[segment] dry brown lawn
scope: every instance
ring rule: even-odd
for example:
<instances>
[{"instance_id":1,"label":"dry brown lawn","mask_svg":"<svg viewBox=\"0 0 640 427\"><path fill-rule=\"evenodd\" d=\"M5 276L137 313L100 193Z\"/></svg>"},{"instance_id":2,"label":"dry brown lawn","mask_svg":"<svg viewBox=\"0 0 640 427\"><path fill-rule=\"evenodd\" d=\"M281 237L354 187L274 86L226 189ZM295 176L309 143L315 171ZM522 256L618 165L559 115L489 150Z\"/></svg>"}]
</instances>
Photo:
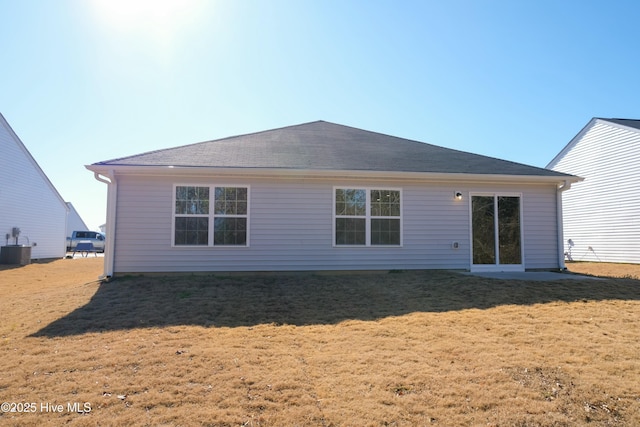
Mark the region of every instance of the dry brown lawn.
<instances>
[{"instance_id":1,"label":"dry brown lawn","mask_svg":"<svg viewBox=\"0 0 640 427\"><path fill-rule=\"evenodd\" d=\"M188 426L639 426L640 418L640 267L593 264L570 264L571 271L622 278L546 282L500 281L444 272L404 272L340 275L299 274L248 276L205 275L126 277L99 284L102 259L89 258L30 265L18 268L0 267L0 402L9 402L14 412L0 412L0 425L75 426L113 425Z\"/></svg>"}]
</instances>

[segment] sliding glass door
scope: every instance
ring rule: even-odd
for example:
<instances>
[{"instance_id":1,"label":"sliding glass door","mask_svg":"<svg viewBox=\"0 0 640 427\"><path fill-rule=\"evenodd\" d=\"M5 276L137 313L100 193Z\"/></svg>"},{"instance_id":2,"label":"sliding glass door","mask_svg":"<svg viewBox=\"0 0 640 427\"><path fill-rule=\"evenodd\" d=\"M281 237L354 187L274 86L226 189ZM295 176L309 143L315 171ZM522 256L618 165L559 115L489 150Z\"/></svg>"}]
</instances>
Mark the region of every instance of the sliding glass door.
<instances>
[{"instance_id":1,"label":"sliding glass door","mask_svg":"<svg viewBox=\"0 0 640 427\"><path fill-rule=\"evenodd\" d=\"M507 195L493 194L491 195L471 195L472 243L472 270L523 270L522 252L521 195Z\"/></svg>"}]
</instances>

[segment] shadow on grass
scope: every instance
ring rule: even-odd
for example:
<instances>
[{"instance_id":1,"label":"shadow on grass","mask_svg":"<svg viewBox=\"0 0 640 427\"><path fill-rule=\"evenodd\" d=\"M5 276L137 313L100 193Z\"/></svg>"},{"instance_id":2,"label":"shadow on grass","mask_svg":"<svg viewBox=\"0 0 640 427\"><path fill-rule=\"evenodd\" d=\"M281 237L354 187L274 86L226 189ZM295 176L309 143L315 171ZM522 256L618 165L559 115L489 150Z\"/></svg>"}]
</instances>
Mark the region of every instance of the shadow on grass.
<instances>
[{"instance_id":1,"label":"shadow on grass","mask_svg":"<svg viewBox=\"0 0 640 427\"><path fill-rule=\"evenodd\" d=\"M640 300L640 281L628 279L540 282L507 281L470 276L444 271L408 271L395 273L331 275L306 274L227 276L213 275L126 277L103 283L88 303L45 327L32 336L52 337L145 327L158 327L180 325L196 325L208 327L233 327L275 323L296 325L333 324L346 320L373 320L416 312L442 312L474 308L485 309L508 304L526 305L559 301L565 302L614 299L629 300Z\"/></svg>"}]
</instances>

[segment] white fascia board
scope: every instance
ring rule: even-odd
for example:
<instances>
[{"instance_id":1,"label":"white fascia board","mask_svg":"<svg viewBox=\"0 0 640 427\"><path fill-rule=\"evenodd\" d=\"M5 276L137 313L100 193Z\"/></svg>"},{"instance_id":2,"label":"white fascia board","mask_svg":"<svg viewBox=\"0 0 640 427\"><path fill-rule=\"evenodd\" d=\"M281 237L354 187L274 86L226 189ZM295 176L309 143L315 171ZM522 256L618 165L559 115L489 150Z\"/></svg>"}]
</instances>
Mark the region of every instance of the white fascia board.
<instances>
[{"instance_id":1,"label":"white fascia board","mask_svg":"<svg viewBox=\"0 0 640 427\"><path fill-rule=\"evenodd\" d=\"M182 166L139 166L105 165L86 165L87 169L102 174L115 173L119 175L185 176L214 175L222 175L232 177L260 178L267 177L298 179L302 178L307 179L346 178L350 179L416 181L469 182L467 181L490 183L553 183L562 184L568 181L572 183L582 181L583 178L569 175L565 176L484 174L412 172L353 170L319 170L297 169L251 168L186 167Z\"/></svg>"}]
</instances>

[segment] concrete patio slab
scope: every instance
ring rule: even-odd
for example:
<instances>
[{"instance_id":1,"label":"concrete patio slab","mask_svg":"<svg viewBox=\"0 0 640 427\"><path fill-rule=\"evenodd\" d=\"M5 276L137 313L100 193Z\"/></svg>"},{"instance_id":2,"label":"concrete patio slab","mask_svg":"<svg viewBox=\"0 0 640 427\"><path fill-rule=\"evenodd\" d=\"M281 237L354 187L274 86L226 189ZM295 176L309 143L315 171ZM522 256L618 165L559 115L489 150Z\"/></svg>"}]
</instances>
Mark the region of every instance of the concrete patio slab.
<instances>
[{"instance_id":1,"label":"concrete patio slab","mask_svg":"<svg viewBox=\"0 0 640 427\"><path fill-rule=\"evenodd\" d=\"M531 271L527 272L469 272L463 274L470 275L474 275L480 277L490 278L504 280L541 281L575 280L605 280L601 278L570 273L541 271Z\"/></svg>"}]
</instances>

